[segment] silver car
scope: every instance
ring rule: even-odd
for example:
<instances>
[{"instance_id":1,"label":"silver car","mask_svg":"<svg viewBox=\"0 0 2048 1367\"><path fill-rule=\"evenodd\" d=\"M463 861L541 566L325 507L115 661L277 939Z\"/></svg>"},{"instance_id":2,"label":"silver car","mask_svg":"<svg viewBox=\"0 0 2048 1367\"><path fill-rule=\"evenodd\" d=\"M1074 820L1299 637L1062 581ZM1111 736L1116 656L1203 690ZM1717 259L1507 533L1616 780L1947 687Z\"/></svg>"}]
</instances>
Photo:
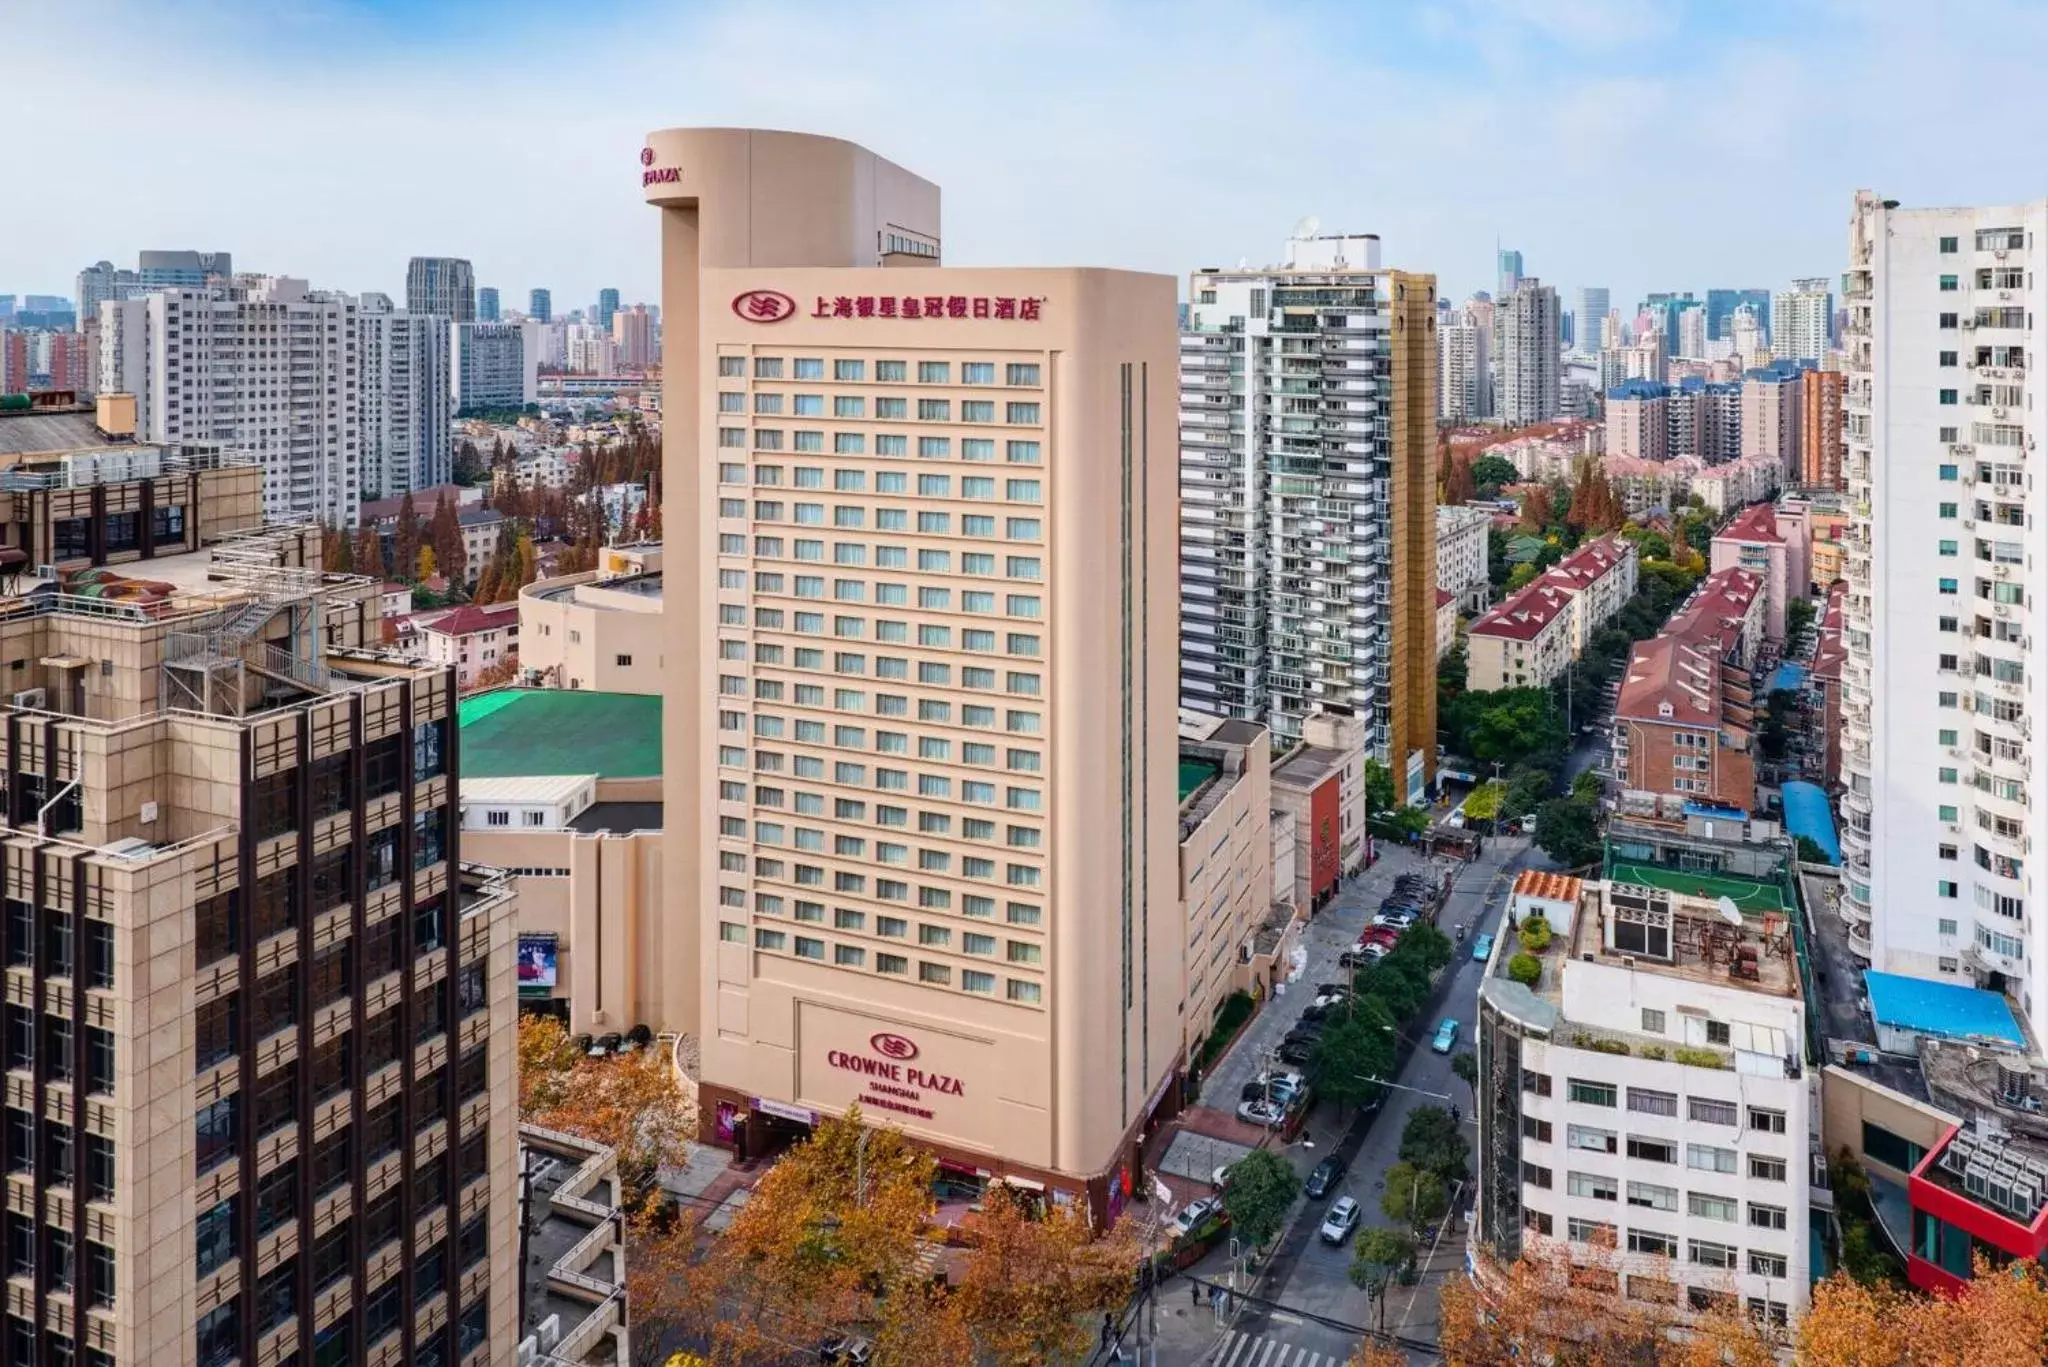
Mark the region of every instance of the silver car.
<instances>
[{"instance_id":1,"label":"silver car","mask_svg":"<svg viewBox=\"0 0 2048 1367\"><path fill-rule=\"evenodd\" d=\"M1353 1197L1345 1196L1336 1201L1329 1209L1320 1229L1320 1236L1325 1242L1340 1246L1353 1233L1359 1222L1361 1213L1359 1204Z\"/></svg>"}]
</instances>

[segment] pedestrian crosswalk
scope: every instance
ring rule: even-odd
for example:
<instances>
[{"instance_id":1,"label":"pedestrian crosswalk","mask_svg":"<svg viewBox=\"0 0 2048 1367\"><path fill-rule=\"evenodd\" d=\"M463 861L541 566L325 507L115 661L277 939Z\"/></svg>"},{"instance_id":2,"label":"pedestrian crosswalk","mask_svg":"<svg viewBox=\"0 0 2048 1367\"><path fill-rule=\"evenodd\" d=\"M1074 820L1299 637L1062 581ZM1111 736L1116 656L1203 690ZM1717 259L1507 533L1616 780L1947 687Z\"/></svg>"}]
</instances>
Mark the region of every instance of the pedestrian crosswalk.
<instances>
[{"instance_id":1,"label":"pedestrian crosswalk","mask_svg":"<svg viewBox=\"0 0 2048 1367\"><path fill-rule=\"evenodd\" d=\"M1343 1355L1319 1352L1283 1343L1271 1338L1231 1330L1206 1361L1216 1367L1342 1367Z\"/></svg>"}]
</instances>

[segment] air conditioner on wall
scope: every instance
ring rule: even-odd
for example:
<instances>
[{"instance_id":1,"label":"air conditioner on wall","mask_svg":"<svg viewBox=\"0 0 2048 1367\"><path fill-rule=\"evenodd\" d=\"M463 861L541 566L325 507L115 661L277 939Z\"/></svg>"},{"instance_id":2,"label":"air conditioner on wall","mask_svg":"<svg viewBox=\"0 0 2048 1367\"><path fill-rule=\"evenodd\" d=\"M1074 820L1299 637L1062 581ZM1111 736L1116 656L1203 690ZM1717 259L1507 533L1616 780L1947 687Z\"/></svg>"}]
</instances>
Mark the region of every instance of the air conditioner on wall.
<instances>
[{"instance_id":1,"label":"air conditioner on wall","mask_svg":"<svg viewBox=\"0 0 2048 1367\"><path fill-rule=\"evenodd\" d=\"M40 710L46 708L46 691L42 688L35 688L12 693L11 702L14 707L27 709Z\"/></svg>"}]
</instances>

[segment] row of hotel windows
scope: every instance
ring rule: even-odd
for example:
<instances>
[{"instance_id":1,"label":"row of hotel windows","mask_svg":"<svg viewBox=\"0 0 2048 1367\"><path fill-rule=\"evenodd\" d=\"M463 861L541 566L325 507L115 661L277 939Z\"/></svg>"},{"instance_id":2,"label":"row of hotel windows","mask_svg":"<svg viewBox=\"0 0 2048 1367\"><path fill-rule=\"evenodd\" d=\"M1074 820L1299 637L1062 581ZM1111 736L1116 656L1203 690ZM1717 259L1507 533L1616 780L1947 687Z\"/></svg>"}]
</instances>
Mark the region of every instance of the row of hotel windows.
<instances>
[{"instance_id":1,"label":"row of hotel windows","mask_svg":"<svg viewBox=\"0 0 2048 1367\"><path fill-rule=\"evenodd\" d=\"M1036 827L1010 825L1006 827L1006 843L1014 849L1038 849L1043 833ZM929 872L950 873L953 855L939 849L920 849L917 866ZM910 846L877 841L874 855L882 863L907 866L910 862ZM867 858L867 841L860 836L835 835L833 853L842 857ZM920 812L918 828L929 834L952 835L952 816L938 812ZM963 821L962 837L971 840L995 840L995 822L970 818ZM963 869L968 877L994 879L994 861L970 855L963 858ZM865 820L867 804L851 799L836 800L834 818L842 820ZM761 843L784 844L784 830L778 823L760 822L755 837ZM721 800L741 802L746 800L745 784L721 780ZM818 795L799 793L800 811L823 817L823 800ZM1036 873L1013 865L1008 881L1017 886L1036 882ZM762 805L781 807L781 795L778 790L771 799L762 799ZM822 876L808 877L800 865L797 882L822 881ZM759 876L783 877L778 870L757 869ZM822 832L808 831L817 841L822 847ZM885 824L906 825L902 818Z\"/></svg>"},{"instance_id":2,"label":"row of hotel windows","mask_svg":"<svg viewBox=\"0 0 2048 1367\"><path fill-rule=\"evenodd\" d=\"M1612 1202L1619 1201L1625 1185L1627 1205L1674 1214L1680 1210L1678 1188L1632 1180L1624 1182L1610 1175L1567 1172L1567 1194L1573 1197ZM1685 1194L1685 1210L1690 1217L1739 1224L1741 1209L1746 1206L1749 1227L1773 1231L1787 1231L1789 1215L1786 1206L1752 1201L1740 1202L1734 1198L1694 1190ZM1521 1170L1525 1184L1548 1190L1554 1185L1551 1169L1524 1160ZM1665 1250L1631 1248L1636 1252L1661 1252Z\"/></svg>"},{"instance_id":3,"label":"row of hotel windows","mask_svg":"<svg viewBox=\"0 0 2048 1367\"><path fill-rule=\"evenodd\" d=\"M999 800L996 784L981 780L961 780L955 797L955 782L950 776L922 773L917 775L916 790L920 797L992 806ZM1002 805L1012 811L1036 813L1042 809L1042 792L1036 788L1006 787L1002 791ZM873 785L877 790L909 792L911 788L910 771L878 766L874 770ZM867 765L839 761L830 781L850 786L867 787ZM847 821L867 821L866 803L857 799L837 798L834 817ZM758 807L783 807L784 791L776 786L756 786L752 799ZM793 809L803 815L824 815L822 795L797 792ZM721 799L736 802L748 800L744 783L721 780ZM863 743L864 734L862 728L834 728L849 749ZM1021 845L1030 840L1027 836L1011 841Z\"/></svg>"},{"instance_id":4,"label":"row of hotel windows","mask_svg":"<svg viewBox=\"0 0 2048 1367\"><path fill-rule=\"evenodd\" d=\"M943 737L920 735L917 744L919 758L949 763L954 762L954 742ZM993 767L998 762L996 748L992 743L967 741L960 746L960 763ZM1004 765L1012 772L1037 773L1041 770L1041 754L1036 750L1005 748ZM889 754L909 754L908 734L880 729L875 734L875 750ZM778 773L785 771L785 757L782 752L763 749L755 752L754 767L757 772ZM791 772L801 778L825 778L824 761L818 757L797 755ZM721 767L747 768L746 748L721 745L718 760ZM856 711L866 706L866 695L854 690L835 690L835 707ZM835 744L853 747L865 746L865 733L859 728L835 728ZM878 695L878 708L890 715L905 715L904 700L896 695ZM835 775L834 782L864 783L866 779L850 773ZM993 838L993 827L984 838Z\"/></svg>"},{"instance_id":5,"label":"row of hotel windows","mask_svg":"<svg viewBox=\"0 0 2048 1367\"><path fill-rule=\"evenodd\" d=\"M1003 556L1002 577L1035 582L1044 578L1041 556ZM963 552L958 556L959 575L978 577L997 577L997 555L987 552ZM951 550L921 549L917 552L916 569L925 574L955 574L955 556ZM790 594L789 578L781 572L755 571L751 579L754 593ZM720 569L718 588L730 591L745 591L750 587L746 570ZM718 550L721 555L742 556L748 554L746 539L738 534L721 534ZM794 576L798 584L795 592L802 597L825 598L822 578ZM902 623L879 624L877 639L906 639ZM878 568L909 568L884 553L898 548L876 547ZM856 623L855 631L838 633L859 635L858 619L844 619ZM756 626L765 626L757 614Z\"/></svg>"},{"instance_id":6,"label":"row of hotel windows","mask_svg":"<svg viewBox=\"0 0 2048 1367\"><path fill-rule=\"evenodd\" d=\"M968 930L960 933L960 953L993 959L1001 946L1004 958L1011 964L1036 967L1042 964L1042 947L1038 942L1012 939L1000 946L996 936L986 932ZM953 951L955 931L953 927L929 923L917 924L917 943L929 949ZM834 907L832 923L835 929L861 934L869 933L869 913L852 908ZM876 914L872 933L885 939L906 940L910 937L910 923L902 917ZM818 903L800 900L794 903L795 921L823 925L826 908ZM780 895L756 893L754 911L759 915L783 916L786 910ZM744 909L745 897L729 898L721 896L721 904L733 909ZM738 890L721 888L722 895Z\"/></svg>"},{"instance_id":7,"label":"row of hotel windows","mask_svg":"<svg viewBox=\"0 0 2048 1367\"><path fill-rule=\"evenodd\" d=\"M1032 902L1006 901L1005 918L1013 926L1034 927L1041 924L1042 908ZM961 914L983 920L994 918L996 907L994 898L978 894L963 894L960 900ZM923 890L918 902L927 909L952 910L952 893L936 888ZM864 931L866 913L835 907L834 922L842 929ZM720 851L721 872L745 874L748 857L736 851ZM823 922L824 907L806 900L796 900L794 909L797 920ZM798 863L796 884L807 887L823 887L822 870ZM758 894L756 909L764 914L782 915L783 907L781 896ZM722 885L721 904L738 910L747 903L742 889ZM837 891L866 896L866 878L848 873ZM890 885L885 900L908 901L908 887L890 880L879 880ZM776 871L759 875L781 879L780 860L756 858L756 865L771 864ZM879 917L887 935L889 927L902 924L893 917ZM799 828L798 834L823 835Z\"/></svg>"},{"instance_id":8,"label":"row of hotel windows","mask_svg":"<svg viewBox=\"0 0 2048 1367\"><path fill-rule=\"evenodd\" d=\"M797 683L787 686L782 679L754 678L751 696L760 701L783 701L787 687L795 688L794 701L801 706L825 707L822 685ZM1034 672L1006 671L1003 689L1012 694L1031 697L1041 696L1042 677ZM917 644L930 648L953 649L953 629L945 626L920 625ZM961 633L962 649L971 652L993 652L996 648L995 632L981 629L964 629ZM950 686L951 665L920 660L916 676L920 683ZM992 690L997 687L993 668L968 666L962 668L962 687ZM723 696L749 697L746 676L720 675L719 691ZM1036 656L1038 637L1011 633L1012 654ZM835 690L835 696L845 698L838 706L865 710L865 694L858 690ZM898 710L884 715L904 715L908 700L900 695L877 695L895 700L890 705ZM877 664L887 661L908 664L895 657L878 657ZM846 744L862 744L857 736Z\"/></svg>"},{"instance_id":9,"label":"row of hotel windows","mask_svg":"<svg viewBox=\"0 0 2048 1367\"><path fill-rule=\"evenodd\" d=\"M1036 735L1042 731L1041 713L1007 708L1003 714L1005 730L1015 734ZM961 726L993 728L996 724L997 709L981 704L964 704L959 708ZM952 703L925 698L918 703L918 720L929 723L951 724L954 711ZM795 721L794 739L801 743L826 745L825 723L800 719ZM761 738L780 739L786 734L783 717L762 714L754 719L753 733ZM745 712L720 710L719 730L744 733L748 728ZM946 684L951 678L947 666L920 666L920 682ZM980 682L980 676L990 671L964 670L969 686L993 687L993 681ZM877 711L893 716L894 695L877 695Z\"/></svg>"},{"instance_id":10,"label":"row of hotel windows","mask_svg":"<svg viewBox=\"0 0 2048 1367\"><path fill-rule=\"evenodd\" d=\"M911 606L910 585L900 582L834 578L830 595L832 602L866 603L871 589L875 605L887 607ZM827 598L823 576L796 575L786 582L780 574L756 573L761 592L783 593L787 582L791 596L816 600ZM953 590L944 586L918 586L916 606L928 612L954 612ZM995 614L996 602L993 590L962 590L959 610L966 613ZM1011 595L1005 605L1007 615L1037 618L1042 601L1035 595ZM877 640L909 643L906 624L884 620L875 623ZM754 614L754 626L766 630L784 630L782 609L759 607ZM1010 641L1023 643L1012 647L1009 653L1036 655L1037 636L1012 634ZM745 625L745 611L721 612L721 624ZM852 625L843 634L860 636L863 619L847 619ZM950 642L942 636L921 643L950 649ZM995 649L992 638L984 649ZM921 638L927 630L920 626Z\"/></svg>"},{"instance_id":11,"label":"row of hotel windows","mask_svg":"<svg viewBox=\"0 0 2048 1367\"><path fill-rule=\"evenodd\" d=\"M907 398L876 397L872 403L863 395L832 395L829 415L824 394L785 394L755 391L751 411L755 417L830 417L841 420L866 419L909 421L914 415ZM952 422L955 401L939 398L917 398L914 419L920 422ZM1003 420L1010 425L1035 426L1041 422L1042 405L1034 401L1011 401L1003 405ZM961 400L957 406L961 423L993 423L997 420L994 400ZM720 392L716 404L721 414L743 415L749 411L746 393Z\"/></svg>"},{"instance_id":12,"label":"row of hotel windows","mask_svg":"<svg viewBox=\"0 0 2048 1367\"><path fill-rule=\"evenodd\" d=\"M866 433L840 432L832 434L831 452L840 455L904 458L910 455L909 438L901 434L876 434L871 453ZM826 449L824 432L799 428L790 434L791 444L785 449L783 429L764 428L754 431L753 449L764 451L790 450L799 453L823 453ZM955 440L942 436L920 436L917 441L916 457L925 460L941 460L954 458ZM957 443L959 460L974 462L995 461L995 443L992 439L963 438ZM1005 441L1005 461L1015 464L1039 464L1042 456L1039 441ZM718 447L729 450L745 449L748 445L746 428L720 427Z\"/></svg>"},{"instance_id":13,"label":"row of hotel windows","mask_svg":"<svg viewBox=\"0 0 2048 1367\"><path fill-rule=\"evenodd\" d=\"M753 947L757 950L784 954L817 962L827 961L827 945L824 940L760 927L753 933ZM956 987L956 973L951 965L920 959L917 964L917 981L930 986ZM996 973L962 968L957 976L958 989L979 995L994 995L998 981ZM1004 996L1011 1002L1036 1005L1042 1001L1042 985L1035 981L1013 978L1004 980ZM869 950L857 945L833 944L830 962L839 967L866 970L869 966ZM878 974L909 977L911 960L904 956L876 951L871 968ZM721 939L732 943L747 944L747 927L738 923L720 922Z\"/></svg>"},{"instance_id":14,"label":"row of hotel windows","mask_svg":"<svg viewBox=\"0 0 2048 1367\"><path fill-rule=\"evenodd\" d=\"M917 475L916 496L926 499L953 498L953 476L927 472ZM1013 478L1005 481L1003 497L1014 502L1042 502L1042 482L1036 478ZM997 496L994 476L962 476L959 482L960 498L994 500ZM903 495L909 494L909 475L902 471L875 472L876 493ZM855 469L834 469L833 486L841 492L865 492L867 472ZM867 508L857 505L835 506L835 525L863 526ZM784 519L784 505L778 500L756 500L751 515L760 520L779 521ZM800 480L793 487L824 489L824 468L799 466L792 471ZM823 505L796 503L793 521L814 525L824 525ZM748 508L744 499L721 498L718 516L732 518L748 517ZM756 485L779 486L781 467L756 467Z\"/></svg>"},{"instance_id":15,"label":"row of hotel windows","mask_svg":"<svg viewBox=\"0 0 2048 1367\"><path fill-rule=\"evenodd\" d=\"M953 362L946 361L920 361L916 363L916 383L936 385L952 384ZM1012 387L1034 387L1040 384L1041 368L1038 363L1006 363L1003 382ZM873 363L873 380L882 383L905 383L910 379L909 361L880 358ZM868 374L868 361L858 358L835 358L832 363L832 379L843 382L865 382ZM796 380L825 380L825 359L799 357L790 359L787 377ZM962 362L959 366L961 384L991 385L995 383L995 362ZM779 380L785 378L784 357L754 357L752 374L756 380ZM721 378L746 378L746 356L725 355L718 358L718 373Z\"/></svg>"}]
</instances>

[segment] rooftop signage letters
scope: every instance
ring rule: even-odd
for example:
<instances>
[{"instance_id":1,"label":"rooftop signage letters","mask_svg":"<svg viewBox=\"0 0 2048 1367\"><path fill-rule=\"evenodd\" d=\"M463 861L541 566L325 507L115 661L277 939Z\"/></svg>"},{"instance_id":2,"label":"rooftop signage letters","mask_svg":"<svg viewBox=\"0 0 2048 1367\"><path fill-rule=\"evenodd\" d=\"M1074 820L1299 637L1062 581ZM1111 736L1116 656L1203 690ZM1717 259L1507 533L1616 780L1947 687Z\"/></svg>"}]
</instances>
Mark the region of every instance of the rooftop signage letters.
<instances>
[{"instance_id":1,"label":"rooftop signage letters","mask_svg":"<svg viewBox=\"0 0 2048 1367\"><path fill-rule=\"evenodd\" d=\"M657 168L653 166L656 155L653 148L643 146L640 155L640 161L643 168L643 188L649 185L660 183L680 183L680 168L674 167Z\"/></svg>"},{"instance_id":2,"label":"rooftop signage letters","mask_svg":"<svg viewBox=\"0 0 2048 1367\"><path fill-rule=\"evenodd\" d=\"M944 1096L964 1096L962 1079L911 1065L921 1052L918 1044L902 1035L884 1032L870 1036L867 1051L858 1053L834 1048L826 1053L827 1065L855 1074L861 1079L860 1105L926 1120L935 1119L926 1097L929 1092Z\"/></svg>"},{"instance_id":3,"label":"rooftop signage letters","mask_svg":"<svg viewBox=\"0 0 2048 1367\"><path fill-rule=\"evenodd\" d=\"M777 291L758 289L742 293L733 299L732 307L735 314L746 321L758 323L772 323L781 321L795 315L798 306L796 300L788 295Z\"/></svg>"},{"instance_id":4,"label":"rooftop signage letters","mask_svg":"<svg viewBox=\"0 0 2048 1367\"><path fill-rule=\"evenodd\" d=\"M964 318L1021 321L1038 321L1044 298L993 296L819 296L810 317L817 318Z\"/></svg>"}]
</instances>

